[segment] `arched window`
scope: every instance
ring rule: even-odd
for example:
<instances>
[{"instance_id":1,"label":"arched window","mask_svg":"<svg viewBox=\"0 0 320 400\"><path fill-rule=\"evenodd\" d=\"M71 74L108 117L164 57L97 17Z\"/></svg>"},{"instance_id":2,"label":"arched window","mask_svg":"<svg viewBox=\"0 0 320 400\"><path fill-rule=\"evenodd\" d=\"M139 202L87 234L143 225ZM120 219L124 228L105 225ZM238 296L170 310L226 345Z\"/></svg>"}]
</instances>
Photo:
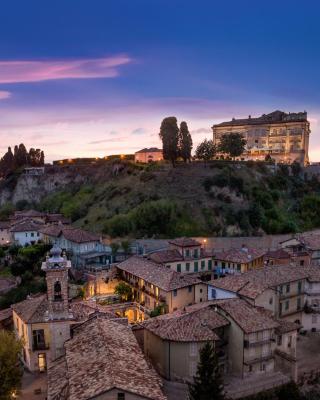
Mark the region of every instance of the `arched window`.
<instances>
[{"instance_id":1,"label":"arched window","mask_svg":"<svg viewBox=\"0 0 320 400\"><path fill-rule=\"evenodd\" d=\"M62 299L61 286L60 282L58 280L56 283L55 281L54 288L54 300L57 301Z\"/></svg>"}]
</instances>

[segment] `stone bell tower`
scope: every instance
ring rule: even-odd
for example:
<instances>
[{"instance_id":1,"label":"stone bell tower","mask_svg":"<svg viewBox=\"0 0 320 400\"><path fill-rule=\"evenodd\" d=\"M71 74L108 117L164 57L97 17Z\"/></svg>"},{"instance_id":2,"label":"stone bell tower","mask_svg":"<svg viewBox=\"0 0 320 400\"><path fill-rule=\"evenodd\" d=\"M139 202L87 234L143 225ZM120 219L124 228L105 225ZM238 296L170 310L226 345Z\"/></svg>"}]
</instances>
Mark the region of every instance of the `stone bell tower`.
<instances>
[{"instance_id":1,"label":"stone bell tower","mask_svg":"<svg viewBox=\"0 0 320 400\"><path fill-rule=\"evenodd\" d=\"M50 251L50 255L42 265L42 270L46 272L47 291L48 301L48 320L59 320L70 319L69 310L68 287L68 271L71 267L71 262L61 255L62 251L59 247L54 246Z\"/></svg>"}]
</instances>

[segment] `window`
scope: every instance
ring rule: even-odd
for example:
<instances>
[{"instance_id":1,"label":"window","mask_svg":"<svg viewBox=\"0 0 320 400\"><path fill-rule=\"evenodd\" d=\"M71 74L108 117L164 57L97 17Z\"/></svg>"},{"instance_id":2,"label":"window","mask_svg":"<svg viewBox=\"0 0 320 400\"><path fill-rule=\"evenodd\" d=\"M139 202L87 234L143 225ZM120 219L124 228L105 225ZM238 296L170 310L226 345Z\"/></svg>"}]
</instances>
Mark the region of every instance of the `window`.
<instances>
[{"instance_id":1,"label":"window","mask_svg":"<svg viewBox=\"0 0 320 400\"><path fill-rule=\"evenodd\" d=\"M188 249L186 249L185 252L186 257L189 257L190 255L190 250Z\"/></svg>"},{"instance_id":2,"label":"window","mask_svg":"<svg viewBox=\"0 0 320 400\"><path fill-rule=\"evenodd\" d=\"M237 271L241 272L241 264L237 264Z\"/></svg>"},{"instance_id":3,"label":"window","mask_svg":"<svg viewBox=\"0 0 320 400\"><path fill-rule=\"evenodd\" d=\"M285 303L285 310L288 310L289 308L289 303L288 299Z\"/></svg>"},{"instance_id":4,"label":"window","mask_svg":"<svg viewBox=\"0 0 320 400\"><path fill-rule=\"evenodd\" d=\"M212 260L208 260L208 269L209 271L212 270Z\"/></svg>"},{"instance_id":5,"label":"window","mask_svg":"<svg viewBox=\"0 0 320 400\"><path fill-rule=\"evenodd\" d=\"M194 272L198 272L198 263L196 260L194 263Z\"/></svg>"},{"instance_id":6,"label":"window","mask_svg":"<svg viewBox=\"0 0 320 400\"><path fill-rule=\"evenodd\" d=\"M302 283L300 280L298 283L298 293L301 293L302 289Z\"/></svg>"},{"instance_id":7,"label":"window","mask_svg":"<svg viewBox=\"0 0 320 400\"><path fill-rule=\"evenodd\" d=\"M317 314L312 314L312 324L316 324L317 322Z\"/></svg>"},{"instance_id":8,"label":"window","mask_svg":"<svg viewBox=\"0 0 320 400\"><path fill-rule=\"evenodd\" d=\"M280 303L279 306L279 316L283 315L282 314L282 303Z\"/></svg>"},{"instance_id":9,"label":"window","mask_svg":"<svg viewBox=\"0 0 320 400\"><path fill-rule=\"evenodd\" d=\"M125 393L121 392L120 391L117 395L117 400L125 400Z\"/></svg>"},{"instance_id":10,"label":"window","mask_svg":"<svg viewBox=\"0 0 320 400\"><path fill-rule=\"evenodd\" d=\"M304 260L300 260L300 266L304 266ZM300 283L300 282L299 281L299 283Z\"/></svg>"},{"instance_id":11,"label":"window","mask_svg":"<svg viewBox=\"0 0 320 400\"><path fill-rule=\"evenodd\" d=\"M61 300L62 298L61 285L59 281L57 281L56 283L55 281L54 288L54 300L57 301Z\"/></svg>"},{"instance_id":12,"label":"window","mask_svg":"<svg viewBox=\"0 0 320 400\"><path fill-rule=\"evenodd\" d=\"M300 310L301 308L301 298L298 298L297 301L297 310Z\"/></svg>"},{"instance_id":13,"label":"window","mask_svg":"<svg viewBox=\"0 0 320 400\"><path fill-rule=\"evenodd\" d=\"M203 291L202 287L200 290L200 293L204 292Z\"/></svg>"},{"instance_id":14,"label":"window","mask_svg":"<svg viewBox=\"0 0 320 400\"><path fill-rule=\"evenodd\" d=\"M34 232L31 232L31 237L34 237Z\"/></svg>"},{"instance_id":15,"label":"window","mask_svg":"<svg viewBox=\"0 0 320 400\"><path fill-rule=\"evenodd\" d=\"M177 290L176 288L173 292L173 296L176 297L177 295Z\"/></svg>"},{"instance_id":16,"label":"window","mask_svg":"<svg viewBox=\"0 0 320 400\"><path fill-rule=\"evenodd\" d=\"M269 304L272 305L273 304L273 300L272 296L269 300Z\"/></svg>"},{"instance_id":17,"label":"window","mask_svg":"<svg viewBox=\"0 0 320 400\"><path fill-rule=\"evenodd\" d=\"M204 270L205 268L205 262L203 259L201 262L201 270Z\"/></svg>"},{"instance_id":18,"label":"window","mask_svg":"<svg viewBox=\"0 0 320 400\"><path fill-rule=\"evenodd\" d=\"M216 298L216 289L213 289L212 287L211 292L211 296L212 298Z\"/></svg>"},{"instance_id":19,"label":"window","mask_svg":"<svg viewBox=\"0 0 320 400\"><path fill-rule=\"evenodd\" d=\"M195 249L194 252L194 257L197 258L198 258L198 249Z\"/></svg>"},{"instance_id":20,"label":"window","mask_svg":"<svg viewBox=\"0 0 320 400\"><path fill-rule=\"evenodd\" d=\"M186 264L186 271L188 271L189 273L190 269L190 264L188 261Z\"/></svg>"},{"instance_id":21,"label":"window","mask_svg":"<svg viewBox=\"0 0 320 400\"><path fill-rule=\"evenodd\" d=\"M181 272L181 264L177 264L177 272Z\"/></svg>"},{"instance_id":22,"label":"window","mask_svg":"<svg viewBox=\"0 0 320 400\"><path fill-rule=\"evenodd\" d=\"M279 287L279 291L281 295L283 292L283 287L282 285Z\"/></svg>"},{"instance_id":23,"label":"window","mask_svg":"<svg viewBox=\"0 0 320 400\"><path fill-rule=\"evenodd\" d=\"M191 293L192 291L192 286L189 286L188 288L188 292Z\"/></svg>"},{"instance_id":24,"label":"window","mask_svg":"<svg viewBox=\"0 0 320 400\"><path fill-rule=\"evenodd\" d=\"M28 235L29 234L25 233L25 236L28 237Z\"/></svg>"},{"instance_id":25,"label":"window","mask_svg":"<svg viewBox=\"0 0 320 400\"><path fill-rule=\"evenodd\" d=\"M45 350L46 346L45 341L45 337L44 330L42 329L37 329L39 330L34 330L32 331L33 343L33 350Z\"/></svg>"},{"instance_id":26,"label":"window","mask_svg":"<svg viewBox=\"0 0 320 400\"><path fill-rule=\"evenodd\" d=\"M286 293L289 293L290 291L290 284L287 284L286 287Z\"/></svg>"},{"instance_id":27,"label":"window","mask_svg":"<svg viewBox=\"0 0 320 400\"><path fill-rule=\"evenodd\" d=\"M218 261L214 261L214 265L217 266L218 266Z\"/></svg>"},{"instance_id":28,"label":"window","mask_svg":"<svg viewBox=\"0 0 320 400\"><path fill-rule=\"evenodd\" d=\"M281 346L282 342L282 337L283 336L279 335L277 337L277 345L280 346Z\"/></svg>"}]
</instances>

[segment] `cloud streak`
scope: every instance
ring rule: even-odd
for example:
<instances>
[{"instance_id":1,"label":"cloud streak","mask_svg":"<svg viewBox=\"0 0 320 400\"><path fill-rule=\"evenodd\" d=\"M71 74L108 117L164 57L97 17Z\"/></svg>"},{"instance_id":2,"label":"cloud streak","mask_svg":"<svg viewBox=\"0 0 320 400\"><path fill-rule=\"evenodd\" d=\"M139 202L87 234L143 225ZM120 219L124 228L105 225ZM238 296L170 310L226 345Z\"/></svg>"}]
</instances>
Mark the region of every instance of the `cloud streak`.
<instances>
[{"instance_id":1,"label":"cloud streak","mask_svg":"<svg viewBox=\"0 0 320 400\"><path fill-rule=\"evenodd\" d=\"M91 59L56 60L30 61L25 60L11 61L0 61L0 83L4 84L30 82L37 82L49 80L72 79L114 78L119 75L118 67L128 64L133 61L126 55L115 55L115 56ZM2 94L6 92L0 92L0 99Z\"/></svg>"},{"instance_id":2,"label":"cloud streak","mask_svg":"<svg viewBox=\"0 0 320 400\"><path fill-rule=\"evenodd\" d=\"M0 91L0 100L6 99L10 97L11 95L12 94L8 91Z\"/></svg>"}]
</instances>

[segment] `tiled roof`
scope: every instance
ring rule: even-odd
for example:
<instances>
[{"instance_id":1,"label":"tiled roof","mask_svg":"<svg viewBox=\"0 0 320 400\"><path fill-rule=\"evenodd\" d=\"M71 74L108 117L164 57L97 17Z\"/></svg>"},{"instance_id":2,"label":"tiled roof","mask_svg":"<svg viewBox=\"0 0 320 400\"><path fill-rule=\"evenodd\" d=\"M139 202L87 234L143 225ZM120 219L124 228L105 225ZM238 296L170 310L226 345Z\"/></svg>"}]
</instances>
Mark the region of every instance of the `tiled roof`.
<instances>
[{"instance_id":1,"label":"tiled roof","mask_svg":"<svg viewBox=\"0 0 320 400\"><path fill-rule=\"evenodd\" d=\"M95 398L115 388L127 392L138 395L146 399L161 400L166 399L161 390L161 380L152 367L147 363L130 327L122 325L101 317L96 317L83 324L75 330L73 338L65 343L66 353L65 357L66 363L61 362L60 366L54 366L53 370L48 369L48 400L59 399L56 385L60 385L61 389L66 393L65 386L69 387L67 400L86 400ZM61 382L62 377L67 377L67 382Z\"/></svg>"},{"instance_id":2,"label":"tiled roof","mask_svg":"<svg viewBox=\"0 0 320 400\"><path fill-rule=\"evenodd\" d=\"M216 303L218 308L222 309L226 314L226 316L230 316L244 332L248 334L251 333L269 329L277 328L279 325L273 318L269 317L262 311L258 308L250 305L244 300L236 298L228 300L223 300Z\"/></svg>"},{"instance_id":3,"label":"tiled roof","mask_svg":"<svg viewBox=\"0 0 320 400\"><path fill-rule=\"evenodd\" d=\"M210 281L210 284L216 287L234 292L249 298L254 298L268 288L271 288L291 282L306 278L311 274L311 269L309 273L307 267L283 265L284 266L270 266L259 269L246 272L240 275L230 275L226 277Z\"/></svg>"},{"instance_id":4,"label":"tiled roof","mask_svg":"<svg viewBox=\"0 0 320 400\"><path fill-rule=\"evenodd\" d=\"M179 261L183 261L183 257L177 249L173 249L171 250L161 250L150 254L149 257L151 260L157 263L165 263Z\"/></svg>"},{"instance_id":5,"label":"tiled roof","mask_svg":"<svg viewBox=\"0 0 320 400\"><path fill-rule=\"evenodd\" d=\"M18 222L11 227L10 231L13 232L28 232L33 231L38 232L43 226L43 224L39 222L36 222L31 219L27 219L25 220L20 221L22 222Z\"/></svg>"},{"instance_id":6,"label":"tiled roof","mask_svg":"<svg viewBox=\"0 0 320 400\"><path fill-rule=\"evenodd\" d=\"M202 282L198 279L187 274L182 274L174 271L160 264L157 264L149 260L139 256L133 256L118 264L117 268L132 274L150 283L151 283L165 291L169 291Z\"/></svg>"},{"instance_id":7,"label":"tiled roof","mask_svg":"<svg viewBox=\"0 0 320 400\"><path fill-rule=\"evenodd\" d=\"M286 251L283 249L276 249L278 250L269 251L265 254L265 258L283 259L290 259L290 254Z\"/></svg>"},{"instance_id":8,"label":"tiled roof","mask_svg":"<svg viewBox=\"0 0 320 400\"><path fill-rule=\"evenodd\" d=\"M215 259L229 262L238 263L248 263L258 258L262 257L265 253L265 251L257 249L251 249L244 248L240 249L231 249L223 252L217 253L216 252Z\"/></svg>"},{"instance_id":9,"label":"tiled roof","mask_svg":"<svg viewBox=\"0 0 320 400\"><path fill-rule=\"evenodd\" d=\"M7 308L7 309L0 310L0 322L5 320L9 318L12 318L12 310L11 308Z\"/></svg>"},{"instance_id":10,"label":"tiled roof","mask_svg":"<svg viewBox=\"0 0 320 400\"><path fill-rule=\"evenodd\" d=\"M299 239L308 249L316 251L315 250L320 250L320 234L314 233L306 233L302 234L298 237Z\"/></svg>"},{"instance_id":11,"label":"tiled roof","mask_svg":"<svg viewBox=\"0 0 320 400\"><path fill-rule=\"evenodd\" d=\"M45 313L48 309L48 304L46 295L35 295L37 296L30 297L25 300L18 303L11 305L12 308L24 322L32 323L41 322L45 322Z\"/></svg>"},{"instance_id":12,"label":"tiled roof","mask_svg":"<svg viewBox=\"0 0 320 400\"><path fill-rule=\"evenodd\" d=\"M183 237L181 238L177 238L173 240L169 240L169 244L172 244L176 246L183 247L193 247L200 246L201 244L201 243L191 238Z\"/></svg>"},{"instance_id":13,"label":"tiled roof","mask_svg":"<svg viewBox=\"0 0 320 400\"><path fill-rule=\"evenodd\" d=\"M162 149L156 148L157 147L152 147L150 148L145 148L140 150L136 152L135 153L135 154L140 153L144 153L149 152L147 153L156 152L162 152Z\"/></svg>"},{"instance_id":14,"label":"tiled roof","mask_svg":"<svg viewBox=\"0 0 320 400\"><path fill-rule=\"evenodd\" d=\"M244 119L234 119L230 121L220 123L214 126L214 127L234 125L256 125L268 123L269 124L283 122L288 122L307 121L307 112L291 113L287 114L287 113L277 110L275 111L268 114L264 114L260 117L252 118L251 117Z\"/></svg>"},{"instance_id":15,"label":"tiled roof","mask_svg":"<svg viewBox=\"0 0 320 400\"><path fill-rule=\"evenodd\" d=\"M10 221L0 221L0 229L6 229L10 228L11 224L10 225Z\"/></svg>"},{"instance_id":16,"label":"tiled roof","mask_svg":"<svg viewBox=\"0 0 320 400\"><path fill-rule=\"evenodd\" d=\"M178 311L147 320L143 324L144 328L165 340L181 342L207 341L210 340L219 340L219 336L213 330L230 324L229 322L212 308L207 307L192 311Z\"/></svg>"},{"instance_id":17,"label":"tiled roof","mask_svg":"<svg viewBox=\"0 0 320 400\"><path fill-rule=\"evenodd\" d=\"M47 376L48 400L69 400L68 392L69 386L68 388L68 383L67 366L66 359L64 356L50 363L50 367L47 372Z\"/></svg>"},{"instance_id":18,"label":"tiled roof","mask_svg":"<svg viewBox=\"0 0 320 400\"><path fill-rule=\"evenodd\" d=\"M59 225L52 225L41 229L41 233L49 236L58 237L62 235L68 240L75 243L83 243L96 241L100 241L100 236L94 233L86 231L82 229L67 226Z\"/></svg>"},{"instance_id":19,"label":"tiled roof","mask_svg":"<svg viewBox=\"0 0 320 400\"><path fill-rule=\"evenodd\" d=\"M35 210L24 210L22 211L16 211L14 214L15 217L20 218L25 218L40 217L44 217L46 214L42 212Z\"/></svg>"}]
</instances>

